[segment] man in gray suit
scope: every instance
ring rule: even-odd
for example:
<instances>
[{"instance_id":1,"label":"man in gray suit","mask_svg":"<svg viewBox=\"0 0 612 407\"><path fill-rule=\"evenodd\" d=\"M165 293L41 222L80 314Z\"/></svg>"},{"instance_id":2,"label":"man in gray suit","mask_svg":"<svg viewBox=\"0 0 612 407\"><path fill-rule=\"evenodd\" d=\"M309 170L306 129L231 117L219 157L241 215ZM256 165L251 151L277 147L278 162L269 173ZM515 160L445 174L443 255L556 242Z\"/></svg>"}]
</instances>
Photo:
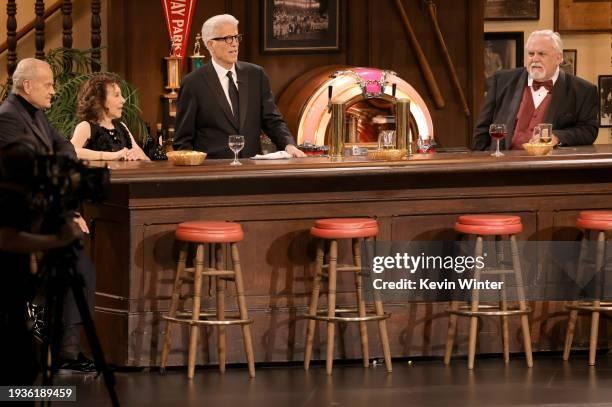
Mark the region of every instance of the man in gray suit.
<instances>
[{"instance_id":1,"label":"man in gray suit","mask_svg":"<svg viewBox=\"0 0 612 407\"><path fill-rule=\"evenodd\" d=\"M303 153L295 147L295 142L282 116L275 105L268 78L262 67L237 60L239 44L243 35L238 33L238 19L226 14L212 17L203 24L202 35L206 47L210 52L212 60L202 67L186 76L183 81L177 103L176 128L174 148L178 150L197 150L206 152L209 158L232 158L233 154L228 147L228 135L244 135L245 144L241 153L241 157L251 157L261 152L260 137L262 129L276 145L279 150L285 150L294 157L304 157Z\"/></svg>"},{"instance_id":2,"label":"man in gray suit","mask_svg":"<svg viewBox=\"0 0 612 407\"><path fill-rule=\"evenodd\" d=\"M522 149L522 144L531 140L533 129L538 123L552 123L553 127L552 141L554 145L567 146L592 144L597 137L598 127L597 87L584 80L564 72L558 68L563 60L563 45L559 34L549 30L540 30L531 33L526 43L528 57L524 68L499 71L492 77L491 84L475 127L472 148L476 150L485 150L492 147L489 131L490 124L506 124L508 134L505 140L501 140L500 147L507 149Z\"/></svg>"}]
</instances>

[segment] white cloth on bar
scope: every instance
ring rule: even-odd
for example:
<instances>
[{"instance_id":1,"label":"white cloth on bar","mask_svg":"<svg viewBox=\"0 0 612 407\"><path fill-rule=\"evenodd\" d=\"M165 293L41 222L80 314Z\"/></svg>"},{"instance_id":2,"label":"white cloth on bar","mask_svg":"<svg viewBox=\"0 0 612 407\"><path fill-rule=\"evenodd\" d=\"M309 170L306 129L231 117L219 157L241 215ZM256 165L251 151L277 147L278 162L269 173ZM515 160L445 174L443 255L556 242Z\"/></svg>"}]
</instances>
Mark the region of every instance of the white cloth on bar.
<instances>
[{"instance_id":1,"label":"white cloth on bar","mask_svg":"<svg viewBox=\"0 0 612 407\"><path fill-rule=\"evenodd\" d=\"M287 159L292 157L291 154L285 151L277 151L277 152L266 154L263 155L259 154L253 157L251 157L251 159L258 160L268 160L283 159Z\"/></svg>"}]
</instances>

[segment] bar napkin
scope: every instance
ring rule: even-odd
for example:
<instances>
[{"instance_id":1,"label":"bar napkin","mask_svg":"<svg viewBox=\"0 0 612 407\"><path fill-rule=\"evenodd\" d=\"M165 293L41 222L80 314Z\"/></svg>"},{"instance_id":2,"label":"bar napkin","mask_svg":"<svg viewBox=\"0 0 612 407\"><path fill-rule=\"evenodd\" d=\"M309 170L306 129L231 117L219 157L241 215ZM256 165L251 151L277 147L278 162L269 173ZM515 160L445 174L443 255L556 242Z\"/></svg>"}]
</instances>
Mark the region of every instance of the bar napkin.
<instances>
[{"instance_id":1,"label":"bar napkin","mask_svg":"<svg viewBox=\"0 0 612 407\"><path fill-rule=\"evenodd\" d=\"M286 159L291 158L291 154L285 151L277 151L277 152L261 155L259 154L253 157L251 157L251 159L258 160L269 160L282 159Z\"/></svg>"}]
</instances>

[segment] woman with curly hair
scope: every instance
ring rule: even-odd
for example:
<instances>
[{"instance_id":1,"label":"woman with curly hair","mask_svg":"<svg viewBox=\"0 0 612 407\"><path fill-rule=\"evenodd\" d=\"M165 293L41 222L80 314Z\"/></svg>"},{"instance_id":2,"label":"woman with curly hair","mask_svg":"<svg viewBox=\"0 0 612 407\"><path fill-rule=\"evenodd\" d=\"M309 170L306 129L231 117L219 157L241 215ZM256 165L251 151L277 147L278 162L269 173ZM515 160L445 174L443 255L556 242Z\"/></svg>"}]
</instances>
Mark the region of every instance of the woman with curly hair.
<instances>
[{"instance_id":1,"label":"woman with curly hair","mask_svg":"<svg viewBox=\"0 0 612 407\"><path fill-rule=\"evenodd\" d=\"M116 77L108 74L101 74L88 79L80 88L77 98L77 115L81 121L75 128L71 141L75 148L78 158L88 160L150 160L135 141L127 126L120 120L125 100L122 95Z\"/></svg>"}]
</instances>

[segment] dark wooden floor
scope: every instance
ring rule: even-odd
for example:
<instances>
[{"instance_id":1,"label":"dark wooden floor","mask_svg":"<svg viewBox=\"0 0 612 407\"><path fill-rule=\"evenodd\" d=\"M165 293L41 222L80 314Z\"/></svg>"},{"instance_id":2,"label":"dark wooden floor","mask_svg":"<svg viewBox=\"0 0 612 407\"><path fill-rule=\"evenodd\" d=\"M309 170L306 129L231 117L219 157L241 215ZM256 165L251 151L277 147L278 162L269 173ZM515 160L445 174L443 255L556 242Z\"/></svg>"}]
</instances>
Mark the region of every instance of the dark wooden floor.
<instances>
[{"instance_id":1,"label":"dark wooden floor","mask_svg":"<svg viewBox=\"0 0 612 407\"><path fill-rule=\"evenodd\" d=\"M507 367L498 357L478 359L473 373L467 370L465 359L454 360L450 367L445 367L440 360L415 361L410 365L405 361L395 361L393 374L386 374L383 365L366 369L357 364L336 365L332 377L327 377L324 366L316 365L307 373L299 366L258 367L256 379L248 380L246 368L229 368L225 375L220 375L216 369L197 369L195 380L187 381L185 369L170 370L164 376L156 372L116 372L117 391L123 406L215 406L232 407L263 406L267 407L346 406L356 407L419 406L612 406L612 355L598 355L596 368L587 366L586 353L576 355L565 364L559 355L538 355L532 369L525 368L524 360L520 355L514 356ZM77 385L77 406L110 406L102 379L73 375L56 377L56 384ZM72 406L76 403L65 403Z\"/></svg>"}]
</instances>

